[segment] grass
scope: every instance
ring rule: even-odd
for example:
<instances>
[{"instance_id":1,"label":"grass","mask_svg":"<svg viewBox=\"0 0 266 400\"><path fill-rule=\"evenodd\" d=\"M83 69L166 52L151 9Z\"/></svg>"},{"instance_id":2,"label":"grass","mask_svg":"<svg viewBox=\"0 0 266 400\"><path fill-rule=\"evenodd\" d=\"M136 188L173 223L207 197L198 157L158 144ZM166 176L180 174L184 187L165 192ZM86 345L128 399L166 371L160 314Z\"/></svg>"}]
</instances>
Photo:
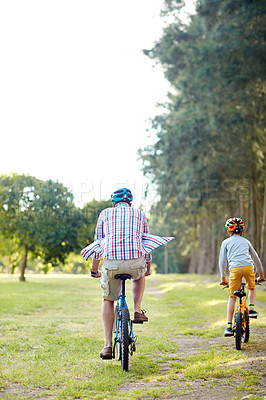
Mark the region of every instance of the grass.
<instances>
[{"instance_id":1,"label":"grass","mask_svg":"<svg viewBox=\"0 0 266 400\"><path fill-rule=\"evenodd\" d=\"M209 345L201 347L202 340L220 340L226 321L227 293L218 286L218 276L181 275L154 275L147 279L147 289L142 303L149 317L149 324L135 326L134 333L138 336L137 351L130 359L129 373L123 372L118 361L100 361L99 354L104 341L101 317L101 293L98 281L91 279L87 276L62 275L29 275L25 283L19 282L17 277L0 276L0 306L1 328L0 351L1 363L0 386L0 399L88 399L92 400L139 399L159 399L186 394L193 382L200 380L202 387L217 386L221 380L226 380L230 386L237 380L235 399L241 398L241 394L250 393L255 396L265 375L261 371L242 368L251 352L261 350L263 344L256 340L252 340L252 330L250 343L244 345L245 351L235 351L232 339L214 347ZM261 315L259 319L253 321L251 329L265 330L266 320L262 310L266 303L266 294L262 287L257 292L257 308ZM179 340L183 338L197 338L198 348L194 351L180 352ZM154 281L160 292L160 297L154 295L148 290ZM132 310L132 301L129 281L127 287L129 309ZM134 387L133 382L141 383L143 388ZM129 391L130 382L133 386ZM165 372L162 366L167 366Z\"/></svg>"}]
</instances>

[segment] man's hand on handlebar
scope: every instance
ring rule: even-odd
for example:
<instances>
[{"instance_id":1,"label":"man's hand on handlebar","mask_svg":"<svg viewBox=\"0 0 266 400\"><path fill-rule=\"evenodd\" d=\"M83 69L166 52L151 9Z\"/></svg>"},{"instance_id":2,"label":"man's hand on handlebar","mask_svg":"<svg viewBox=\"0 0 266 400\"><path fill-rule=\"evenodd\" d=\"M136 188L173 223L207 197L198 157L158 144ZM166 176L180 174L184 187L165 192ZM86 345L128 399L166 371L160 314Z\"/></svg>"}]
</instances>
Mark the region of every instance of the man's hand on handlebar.
<instances>
[{"instance_id":1,"label":"man's hand on handlebar","mask_svg":"<svg viewBox=\"0 0 266 400\"><path fill-rule=\"evenodd\" d=\"M147 269L145 275L146 277L150 275L151 273L150 269L151 267L151 261L148 261L146 265Z\"/></svg>"},{"instance_id":2,"label":"man's hand on handlebar","mask_svg":"<svg viewBox=\"0 0 266 400\"><path fill-rule=\"evenodd\" d=\"M96 271L93 271L91 268L91 277L96 278L100 278L102 274L100 270Z\"/></svg>"},{"instance_id":3,"label":"man's hand on handlebar","mask_svg":"<svg viewBox=\"0 0 266 400\"><path fill-rule=\"evenodd\" d=\"M101 272L99 269L100 260L94 259L93 257L92 262L92 267L90 271L91 273L91 277L96 278L100 278L102 273Z\"/></svg>"}]
</instances>

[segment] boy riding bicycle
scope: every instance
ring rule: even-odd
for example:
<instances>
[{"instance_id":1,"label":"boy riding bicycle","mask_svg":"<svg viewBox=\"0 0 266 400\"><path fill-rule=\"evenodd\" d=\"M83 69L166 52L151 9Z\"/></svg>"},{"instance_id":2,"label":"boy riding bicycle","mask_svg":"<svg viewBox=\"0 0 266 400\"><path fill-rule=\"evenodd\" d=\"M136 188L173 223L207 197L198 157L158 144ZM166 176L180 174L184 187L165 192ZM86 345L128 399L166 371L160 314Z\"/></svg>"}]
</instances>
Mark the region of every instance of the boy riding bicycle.
<instances>
[{"instance_id":1,"label":"boy riding bicycle","mask_svg":"<svg viewBox=\"0 0 266 400\"><path fill-rule=\"evenodd\" d=\"M231 218L226 221L225 226L230 236L222 242L220 250L219 263L219 268L222 280L220 284L228 285L228 281L226 279L226 268L228 265L229 271L229 297L227 309L227 326L224 333L224 336L233 336L232 325L232 321L235 307L236 297L234 294L235 291L240 290L243 276L245 278L249 292L249 315L251 318L255 318L259 315L254 309L256 293L255 284L255 276L254 263L259 274L258 282L264 281L264 277L262 263L252 245L248 240L242 237L242 234L244 230L244 223L242 219L238 218Z\"/></svg>"}]
</instances>

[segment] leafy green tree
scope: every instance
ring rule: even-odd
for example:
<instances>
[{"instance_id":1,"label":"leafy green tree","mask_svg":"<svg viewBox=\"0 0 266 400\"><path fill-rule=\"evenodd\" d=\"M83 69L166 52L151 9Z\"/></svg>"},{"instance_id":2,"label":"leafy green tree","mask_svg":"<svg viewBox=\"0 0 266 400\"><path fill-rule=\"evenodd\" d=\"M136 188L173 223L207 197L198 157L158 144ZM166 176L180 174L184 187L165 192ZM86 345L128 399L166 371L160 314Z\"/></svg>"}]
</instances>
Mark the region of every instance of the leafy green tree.
<instances>
[{"instance_id":1,"label":"leafy green tree","mask_svg":"<svg viewBox=\"0 0 266 400\"><path fill-rule=\"evenodd\" d=\"M217 259L217 249L221 238L225 218L236 213L247 219L250 226L251 238L258 251L264 248L266 240L265 217L265 163L266 151L264 126L265 62L263 56L265 44L265 28L263 23L266 9L265 2L248 0L242 1L223 0L219 1L201 0L197 1L197 12L186 25L179 20L179 11L182 2L168 0L164 14L171 22L165 27L162 37L151 50L145 50L146 54L164 67L166 77L173 87L168 102L165 106L165 113L156 117L153 121L153 127L157 132L158 142L140 151L144 164L143 170L157 186L160 201L155 208L154 219L159 209L163 216L163 223L178 234L176 242L181 254L190 255L190 260L187 264L187 269L200 272L214 272Z\"/></svg>"},{"instance_id":2,"label":"leafy green tree","mask_svg":"<svg viewBox=\"0 0 266 400\"><path fill-rule=\"evenodd\" d=\"M27 265L28 255L30 251L35 257L40 256L43 258L45 264L50 263L54 265L59 261L63 263L70 252L79 249L78 239L78 232L82 222L82 216L80 210L76 209L73 202L73 195L61 183L50 181L42 181L30 176L13 174L9 176L4 175L0 176L0 227L2 235L15 240L24 253L21 268L21 273L20 280L25 281L25 272Z\"/></svg>"},{"instance_id":3,"label":"leafy green tree","mask_svg":"<svg viewBox=\"0 0 266 400\"><path fill-rule=\"evenodd\" d=\"M0 235L0 269L2 269L2 272L7 271L9 271L12 275L15 271L15 270L18 266L19 260L21 256L19 252L19 247L15 241L9 238L7 238L2 235Z\"/></svg>"},{"instance_id":4,"label":"leafy green tree","mask_svg":"<svg viewBox=\"0 0 266 400\"><path fill-rule=\"evenodd\" d=\"M83 218L83 224L81 228L78 236L78 240L82 248L94 241L94 237L95 229L100 212L104 209L112 206L111 201L102 200L98 201L94 199L86 204L81 211Z\"/></svg>"}]
</instances>

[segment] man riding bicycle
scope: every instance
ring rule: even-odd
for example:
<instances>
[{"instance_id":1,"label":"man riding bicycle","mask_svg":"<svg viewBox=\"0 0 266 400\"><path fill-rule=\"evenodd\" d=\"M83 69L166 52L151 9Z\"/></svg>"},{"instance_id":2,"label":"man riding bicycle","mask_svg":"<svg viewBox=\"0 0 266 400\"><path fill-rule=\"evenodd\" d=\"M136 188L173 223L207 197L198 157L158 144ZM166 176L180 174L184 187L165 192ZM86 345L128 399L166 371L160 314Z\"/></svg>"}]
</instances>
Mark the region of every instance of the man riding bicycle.
<instances>
[{"instance_id":1,"label":"man riding bicycle","mask_svg":"<svg viewBox=\"0 0 266 400\"><path fill-rule=\"evenodd\" d=\"M150 275L151 258L151 250L174 239L172 238L164 238L150 235L147 220L143 211L131 207L133 199L131 191L126 188L115 190L111 197L112 207L105 209L100 213L95 231L95 241L80 252L86 260L92 255L92 261L91 276L95 278L101 278L101 286L103 294L102 315L105 337L105 345L100 354L101 359L112 359L112 332L114 321L114 301L118 299L121 291L121 280L113 278L115 275L125 273L130 274L132 278L132 288L134 307L134 322L147 322L148 318L141 309L141 303L145 287L145 276ZM102 257L104 257L102 271L99 271L99 264Z\"/></svg>"}]
</instances>

